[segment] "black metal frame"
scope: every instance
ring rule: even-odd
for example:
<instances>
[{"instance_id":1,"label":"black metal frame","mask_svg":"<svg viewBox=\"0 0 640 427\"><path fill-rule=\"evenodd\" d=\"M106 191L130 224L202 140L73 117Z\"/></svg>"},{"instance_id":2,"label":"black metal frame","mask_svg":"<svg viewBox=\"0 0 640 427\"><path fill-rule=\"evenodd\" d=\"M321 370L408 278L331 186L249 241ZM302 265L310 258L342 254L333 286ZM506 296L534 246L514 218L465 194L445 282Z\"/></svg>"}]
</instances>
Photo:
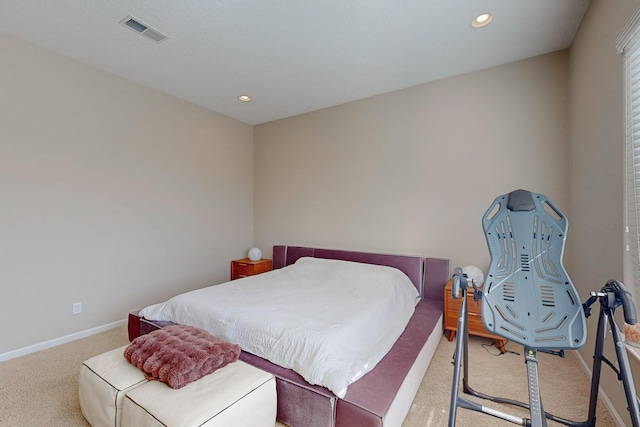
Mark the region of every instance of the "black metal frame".
<instances>
[{"instance_id":1,"label":"black metal frame","mask_svg":"<svg viewBox=\"0 0 640 427\"><path fill-rule=\"evenodd\" d=\"M457 407L487 414L520 425L531 427L547 427L547 419L572 427L592 427L596 425L596 409L602 362L612 368L623 385L633 427L640 427L640 402L637 396L626 350L618 327L614 319L616 308L622 305L626 324L635 324L637 320L635 306L621 283L614 280L609 281L599 292L591 292L591 297L583 305L585 316L589 318L592 304L599 300L600 307L591 383L588 418L584 421L572 421L544 411L540 398L537 374L537 364L536 349L525 347L525 358L529 380L529 404L505 398L490 396L476 391L470 387L468 380L468 319L467 294L469 284L461 269L457 268L453 276L452 298L462 297L458 321L458 331L454 359L454 370L448 427L455 427ZM522 418L487 407L459 396L459 389L461 368L463 372L463 391L467 394L497 403L512 405L530 410L530 418ZM611 331L618 364L617 368L604 354L604 343L606 339L606 329L607 321ZM482 294L476 287L475 283L471 283L474 289L474 299L481 298Z\"/></svg>"}]
</instances>

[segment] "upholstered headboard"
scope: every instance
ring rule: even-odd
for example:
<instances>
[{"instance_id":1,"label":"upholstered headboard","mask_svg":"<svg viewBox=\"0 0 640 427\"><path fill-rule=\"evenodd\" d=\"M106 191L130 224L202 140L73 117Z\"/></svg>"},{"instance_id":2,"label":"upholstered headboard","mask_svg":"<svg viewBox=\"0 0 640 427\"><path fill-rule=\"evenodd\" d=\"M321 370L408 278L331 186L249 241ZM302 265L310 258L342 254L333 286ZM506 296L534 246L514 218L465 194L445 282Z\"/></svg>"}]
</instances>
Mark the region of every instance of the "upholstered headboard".
<instances>
[{"instance_id":1,"label":"upholstered headboard","mask_svg":"<svg viewBox=\"0 0 640 427\"><path fill-rule=\"evenodd\" d=\"M296 246L276 245L273 249L273 268L278 269L293 263L302 257L311 257L341 260L394 267L402 271L407 275L423 298L443 301L445 283L449 280L449 260L434 258L425 258L413 255L403 255L372 253L330 249L314 248Z\"/></svg>"}]
</instances>

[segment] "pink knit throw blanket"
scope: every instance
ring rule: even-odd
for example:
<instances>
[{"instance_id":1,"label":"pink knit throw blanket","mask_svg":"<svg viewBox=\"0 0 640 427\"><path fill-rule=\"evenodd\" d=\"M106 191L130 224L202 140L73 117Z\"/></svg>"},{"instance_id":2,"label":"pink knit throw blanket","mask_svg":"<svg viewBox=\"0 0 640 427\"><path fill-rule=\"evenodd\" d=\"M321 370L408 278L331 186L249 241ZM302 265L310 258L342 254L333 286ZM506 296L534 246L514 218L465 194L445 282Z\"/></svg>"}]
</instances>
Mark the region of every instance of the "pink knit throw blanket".
<instances>
[{"instance_id":1,"label":"pink knit throw blanket","mask_svg":"<svg viewBox=\"0 0 640 427\"><path fill-rule=\"evenodd\" d=\"M178 389L213 372L218 369L238 360L240 352L240 346L215 337L203 330L194 327L182 325L171 325L134 339L125 350L124 355L129 362L142 370L147 378L159 380L168 384L171 388Z\"/></svg>"}]
</instances>

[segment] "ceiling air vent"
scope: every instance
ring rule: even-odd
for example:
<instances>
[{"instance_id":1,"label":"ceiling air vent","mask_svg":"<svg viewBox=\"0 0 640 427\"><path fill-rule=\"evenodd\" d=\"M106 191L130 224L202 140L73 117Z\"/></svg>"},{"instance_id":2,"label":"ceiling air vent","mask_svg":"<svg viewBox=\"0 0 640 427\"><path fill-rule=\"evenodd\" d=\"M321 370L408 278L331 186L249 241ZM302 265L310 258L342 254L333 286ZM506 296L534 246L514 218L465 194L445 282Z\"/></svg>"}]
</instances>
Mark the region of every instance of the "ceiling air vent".
<instances>
[{"instance_id":1,"label":"ceiling air vent","mask_svg":"<svg viewBox=\"0 0 640 427\"><path fill-rule=\"evenodd\" d=\"M138 33L158 43L163 41L168 38L163 34L140 21L130 15L120 21L121 24Z\"/></svg>"}]
</instances>

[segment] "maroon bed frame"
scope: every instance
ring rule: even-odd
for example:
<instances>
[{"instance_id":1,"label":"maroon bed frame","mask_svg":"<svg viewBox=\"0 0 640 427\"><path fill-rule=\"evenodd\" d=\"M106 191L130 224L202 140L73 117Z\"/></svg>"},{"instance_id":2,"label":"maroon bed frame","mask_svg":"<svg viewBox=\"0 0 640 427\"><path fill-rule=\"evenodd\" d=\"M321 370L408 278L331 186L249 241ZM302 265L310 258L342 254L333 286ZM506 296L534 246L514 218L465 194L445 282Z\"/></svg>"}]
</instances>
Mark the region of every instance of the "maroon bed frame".
<instances>
[{"instance_id":1,"label":"maroon bed frame","mask_svg":"<svg viewBox=\"0 0 640 427\"><path fill-rule=\"evenodd\" d=\"M376 366L373 370L348 387L345 397L340 399L326 388L309 384L297 373L274 364L264 359L243 351L240 356L240 360L275 374L278 400L277 420L293 427L386 427L384 420L405 378L434 329L440 327L443 310L444 287L449 277L449 261L445 259L425 258L417 256L382 254L292 246L278 245L273 247L273 268L277 269L293 263L301 257L307 256L319 258L334 259L396 267L406 274L419 291L421 298L405 330L390 351ZM129 314L128 332L130 340L172 323L149 320L139 317L137 311Z\"/></svg>"}]
</instances>

